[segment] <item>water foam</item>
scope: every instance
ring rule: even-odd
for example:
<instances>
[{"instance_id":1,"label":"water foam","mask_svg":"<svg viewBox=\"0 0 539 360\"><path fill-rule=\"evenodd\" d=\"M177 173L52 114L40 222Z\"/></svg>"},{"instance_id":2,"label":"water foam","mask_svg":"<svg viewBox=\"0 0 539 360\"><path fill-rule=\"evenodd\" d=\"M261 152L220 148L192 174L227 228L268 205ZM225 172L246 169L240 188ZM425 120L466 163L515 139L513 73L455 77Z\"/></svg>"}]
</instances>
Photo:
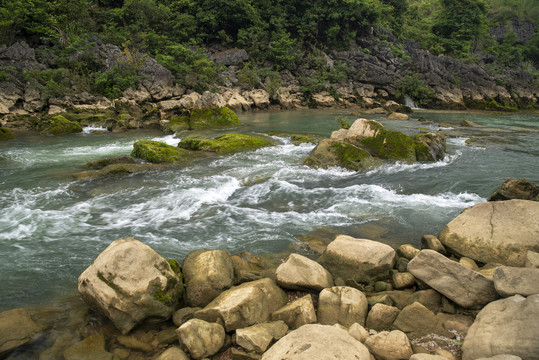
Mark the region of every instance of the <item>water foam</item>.
<instances>
[{"instance_id":1,"label":"water foam","mask_svg":"<svg viewBox=\"0 0 539 360\"><path fill-rule=\"evenodd\" d=\"M99 126L92 125L85 127L82 129L82 133L85 134L90 134L96 132L102 133L105 132L109 132L109 131L106 127L102 126Z\"/></svg>"}]
</instances>

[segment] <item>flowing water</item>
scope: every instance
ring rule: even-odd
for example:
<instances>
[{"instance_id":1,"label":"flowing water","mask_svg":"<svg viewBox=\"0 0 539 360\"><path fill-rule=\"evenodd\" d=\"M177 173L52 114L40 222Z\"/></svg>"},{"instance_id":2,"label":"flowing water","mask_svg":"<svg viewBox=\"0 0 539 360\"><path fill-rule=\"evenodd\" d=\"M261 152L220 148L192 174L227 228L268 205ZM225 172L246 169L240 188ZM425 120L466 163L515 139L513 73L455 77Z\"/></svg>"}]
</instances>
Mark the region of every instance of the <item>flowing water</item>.
<instances>
[{"instance_id":1,"label":"flowing water","mask_svg":"<svg viewBox=\"0 0 539 360\"><path fill-rule=\"evenodd\" d=\"M181 138L150 131L136 131L119 134L105 133L99 128L88 128L81 134L58 137L27 137L0 143L0 275L0 310L45 303L61 295L75 293L77 277L113 240L124 237L133 237L146 243L164 256L181 260L191 251L202 248L228 249L233 253L245 250L255 254L285 252L296 247L300 235L332 237L339 233L383 241L395 247L406 242L418 246L422 234L436 234L463 209L482 201L508 177L524 178L539 183L539 117L535 115L478 114L431 112L419 112L414 115L429 121L456 124L467 118L486 127L455 131L416 120L394 121L378 118L386 127L416 134L420 129L441 130L450 134L447 147L448 155L443 161L411 165L390 163L368 172L350 172L342 169L314 170L301 164L315 145L310 144L294 146L286 135L274 136L279 145L254 151L205 159L192 167L84 182L73 181L70 174L82 170L85 162L105 157L130 154L134 140L155 139L175 145ZM268 131L308 132L329 136L336 127L335 117L344 113L335 111L247 113L240 117L244 125L232 131L246 133ZM220 132L203 132L207 136Z\"/></svg>"}]
</instances>

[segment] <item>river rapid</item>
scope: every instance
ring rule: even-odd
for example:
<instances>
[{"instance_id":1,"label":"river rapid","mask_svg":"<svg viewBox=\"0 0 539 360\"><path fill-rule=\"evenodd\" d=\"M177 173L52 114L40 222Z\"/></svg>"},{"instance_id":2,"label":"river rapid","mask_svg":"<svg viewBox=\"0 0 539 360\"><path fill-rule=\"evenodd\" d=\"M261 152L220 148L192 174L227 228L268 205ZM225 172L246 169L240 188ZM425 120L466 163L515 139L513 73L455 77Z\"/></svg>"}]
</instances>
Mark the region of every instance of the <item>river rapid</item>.
<instances>
[{"instance_id":1,"label":"river rapid","mask_svg":"<svg viewBox=\"0 0 539 360\"><path fill-rule=\"evenodd\" d=\"M140 130L117 134L104 132L98 128L88 128L81 134L56 137L29 136L0 143L0 311L16 307L44 304L58 297L76 292L77 277L116 238L133 237L147 244L166 257L181 260L191 251L202 248L227 249L234 253L245 251L257 254L299 251L314 257L300 247L298 238L319 237L331 240L337 233L381 241L396 247L407 242L419 247L422 234L435 234L464 209L486 199L507 178L524 178L539 184L539 116L522 114L439 112L416 111L410 121L391 121L384 117L370 116L389 128L413 134L421 130L442 131L448 134L446 159L440 162L411 164L388 163L376 169L364 172L351 172L341 169L315 170L302 165L314 144L293 145L286 135L274 136L279 145L254 151L205 159L188 168L145 173L87 182L74 181L71 174L83 170L85 162L105 157L129 154L136 139L153 139L176 145L182 138L155 131ZM350 114L342 111L310 111L245 113L240 116L243 126L226 132L256 133L265 131L308 132L327 136L338 127L334 117ZM456 126L463 120L471 120L485 127L479 128L460 128ZM223 133L217 131L188 135L207 136ZM439 122L451 123L455 128L440 128Z\"/></svg>"}]
</instances>

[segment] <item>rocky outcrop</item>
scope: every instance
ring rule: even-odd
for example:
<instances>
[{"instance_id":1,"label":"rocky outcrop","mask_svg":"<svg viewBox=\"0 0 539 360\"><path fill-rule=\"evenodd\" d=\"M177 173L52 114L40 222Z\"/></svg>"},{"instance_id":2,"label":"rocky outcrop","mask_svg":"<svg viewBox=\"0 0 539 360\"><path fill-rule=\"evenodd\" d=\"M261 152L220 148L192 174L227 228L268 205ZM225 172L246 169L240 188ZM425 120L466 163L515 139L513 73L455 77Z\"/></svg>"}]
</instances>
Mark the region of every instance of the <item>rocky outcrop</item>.
<instances>
[{"instance_id":1,"label":"rocky outcrop","mask_svg":"<svg viewBox=\"0 0 539 360\"><path fill-rule=\"evenodd\" d=\"M333 279L330 273L319 264L316 262L298 254L291 254L284 263L279 266L276 271L276 281L278 285L285 289L300 290L312 290L319 291L333 286Z\"/></svg>"},{"instance_id":2,"label":"rocky outcrop","mask_svg":"<svg viewBox=\"0 0 539 360\"><path fill-rule=\"evenodd\" d=\"M340 324L349 328L352 324L357 323L361 325L365 325L365 319L367 315L368 305L366 296L360 291L354 288L343 286L337 286L320 291L318 310L318 320L321 324L328 325Z\"/></svg>"},{"instance_id":3,"label":"rocky outcrop","mask_svg":"<svg viewBox=\"0 0 539 360\"><path fill-rule=\"evenodd\" d=\"M0 313L0 358L18 347L27 343L35 338L44 330L41 326L34 322L28 313L25 309L19 308Z\"/></svg>"},{"instance_id":4,"label":"rocky outcrop","mask_svg":"<svg viewBox=\"0 0 539 360\"><path fill-rule=\"evenodd\" d=\"M526 298L516 295L511 297L493 302L489 304L479 312L463 343L463 360L472 360L480 358L487 358L501 354L509 354L518 356L524 359L537 359L539 352L539 324L536 320L539 316L539 295L533 295Z\"/></svg>"},{"instance_id":5,"label":"rocky outcrop","mask_svg":"<svg viewBox=\"0 0 539 360\"><path fill-rule=\"evenodd\" d=\"M175 265L173 269L167 260L162 257L146 245L132 238L127 238L114 241L96 259L80 276L78 280L78 289L84 301L91 307L109 318L122 333L127 333L135 326L147 318L166 319L171 316L182 296L183 285L182 280L178 275L179 265Z\"/></svg>"},{"instance_id":6,"label":"rocky outcrop","mask_svg":"<svg viewBox=\"0 0 539 360\"><path fill-rule=\"evenodd\" d=\"M63 115L58 115L40 123L38 129L42 134L49 135L62 135L66 134L82 132L82 128L80 124L76 122L71 121L62 116Z\"/></svg>"},{"instance_id":7,"label":"rocky outcrop","mask_svg":"<svg viewBox=\"0 0 539 360\"><path fill-rule=\"evenodd\" d=\"M539 201L539 186L529 182L525 179L508 179L504 181L504 182L499 189L498 189L489 197L488 201L501 201L515 199Z\"/></svg>"},{"instance_id":8,"label":"rocky outcrop","mask_svg":"<svg viewBox=\"0 0 539 360\"><path fill-rule=\"evenodd\" d=\"M445 247L458 254L483 263L499 263L510 266L525 266L527 250L539 252L539 202L520 200L510 200L508 201L501 201L480 203L465 210L451 222L443 228L439 235L439 239Z\"/></svg>"},{"instance_id":9,"label":"rocky outcrop","mask_svg":"<svg viewBox=\"0 0 539 360\"><path fill-rule=\"evenodd\" d=\"M276 343L262 356L262 360L293 360L330 359L331 358L365 360L370 360L370 355L368 350L363 344L352 337L346 331L332 326L311 324L303 326L285 336Z\"/></svg>"}]
</instances>

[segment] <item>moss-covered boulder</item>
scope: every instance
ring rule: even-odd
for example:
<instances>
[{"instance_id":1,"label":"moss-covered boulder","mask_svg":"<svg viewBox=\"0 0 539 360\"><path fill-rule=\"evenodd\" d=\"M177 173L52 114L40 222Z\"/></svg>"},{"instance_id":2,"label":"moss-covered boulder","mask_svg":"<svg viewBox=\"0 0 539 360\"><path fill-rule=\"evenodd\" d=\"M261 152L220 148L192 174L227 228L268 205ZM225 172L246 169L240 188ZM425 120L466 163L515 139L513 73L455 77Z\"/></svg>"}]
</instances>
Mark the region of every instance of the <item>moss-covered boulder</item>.
<instances>
[{"instance_id":1,"label":"moss-covered boulder","mask_svg":"<svg viewBox=\"0 0 539 360\"><path fill-rule=\"evenodd\" d=\"M141 140L134 143L133 149L131 153L131 156L139 158L152 163L171 163L181 161L187 158L192 158L193 155L190 151L175 147L161 142L149 140Z\"/></svg>"},{"instance_id":2,"label":"moss-covered boulder","mask_svg":"<svg viewBox=\"0 0 539 360\"><path fill-rule=\"evenodd\" d=\"M135 162L133 158L129 156L118 156L116 157L111 157L100 159L93 161L87 162L86 165L87 168L96 170L101 169L109 165L114 164L134 164Z\"/></svg>"},{"instance_id":3,"label":"moss-covered boulder","mask_svg":"<svg viewBox=\"0 0 539 360\"><path fill-rule=\"evenodd\" d=\"M315 168L343 167L349 170L356 171L366 168L373 165L373 158L367 151L349 143L328 139L323 139L313 150L303 163L306 165Z\"/></svg>"},{"instance_id":4,"label":"moss-covered boulder","mask_svg":"<svg viewBox=\"0 0 539 360\"><path fill-rule=\"evenodd\" d=\"M191 129L214 128L225 128L232 127L240 125L240 122L236 114L230 109L226 107L220 107L222 108L204 109L196 109L192 111L189 119L190 127Z\"/></svg>"},{"instance_id":5,"label":"moss-covered boulder","mask_svg":"<svg viewBox=\"0 0 539 360\"><path fill-rule=\"evenodd\" d=\"M417 161L437 161L441 160L445 157L446 143L446 138L444 134L432 133L427 133L425 134L420 134L413 137L415 144L415 156Z\"/></svg>"},{"instance_id":6,"label":"moss-covered boulder","mask_svg":"<svg viewBox=\"0 0 539 360\"><path fill-rule=\"evenodd\" d=\"M169 119L169 120L167 124L164 129L165 132L170 133L174 133L185 130L189 130L190 129L189 120L189 116L183 115L178 115L180 116L175 116Z\"/></svg>"},{"instance_id":7,"label":"moss-covered boulder","mask_svg":"<svg viewBox=\"0 0 539 360\"><path fill-rule=\"evenodd\" d=\"M2 127L0 127L0 141L5 140L13 139L14 138L10 130L6 128Z\"/></svg>"},{"instance_id":8,"label":"moss-covered boulder","mask_svg":"<svg viewBox=\"0 0 539 360\"><path fill-rule=\"evenodd\" d=\"M242 134L226 134L213 139L190 139L182 140L178 145L179 148L198 151L204 151L220 153L226 153L242 151L256 149L262 147L274 145L276 143L270 138L261 136Z\"/></svg>"},{"instance_id":9,"label":"moss-covered boulder","mask_svg":"<svg viewBox=\"0 0 539 360\"><path fill-rule=\"evenodd\" d=\"M362 146L371 154L376 157L397 161L401 161L411 163L416 161L415 148L415 142L411 137L401 132L391 130L383 129L375 136L370 138L366 138L361 141Z\"/></svg>"},{"instance_id":10,"label":"moss-covered boulder","mask_svg":"<svg viewBox=\"0 0 539 360\"><path fill-rule=\"evenodd\" d=\"M60 135L73 133L82 132L82 128L80 124L76 122L68 120L68 119L61 115L58 115L44 121L39 127L41 133L48 135Z\"/></svg>"}]
</instances>

